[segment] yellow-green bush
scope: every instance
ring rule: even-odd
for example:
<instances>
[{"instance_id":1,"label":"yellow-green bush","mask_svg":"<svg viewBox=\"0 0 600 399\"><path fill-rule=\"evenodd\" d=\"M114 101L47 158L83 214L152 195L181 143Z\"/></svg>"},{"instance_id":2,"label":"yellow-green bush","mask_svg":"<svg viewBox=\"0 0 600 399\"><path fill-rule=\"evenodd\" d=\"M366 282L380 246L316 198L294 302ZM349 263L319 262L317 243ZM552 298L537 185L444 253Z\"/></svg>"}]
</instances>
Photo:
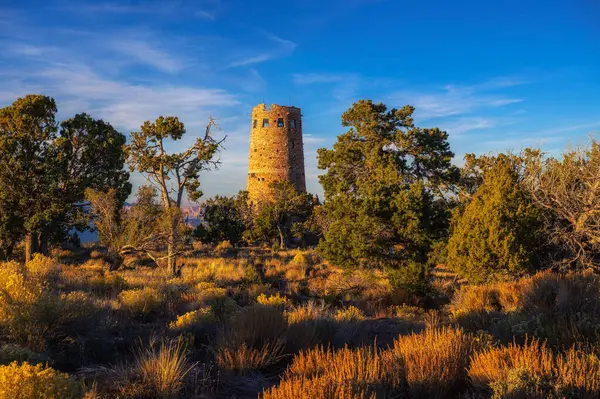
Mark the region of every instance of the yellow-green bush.
<instances>
[{"instance_id":1,"label":"yellow-green bush","mask_svg":"<svg viewBox=\"0 0 600 399\"><path fill-rule=\"evenodd\" d=\"M54 259L50 258L36 252L32 260L31 260L25 264L26 271L28 275L41 281L52 282L56 281L60 274L60 268Z\"/></svg>"},{"instance_id":2,"label":"yellow-green bush","mask_svg":"<svg viewBox=\"0 0 600 399\"><path fill-rule=\"evenodd\" d=\"M193 330L200 325L204 324L215 323L215 318L210 308L202 308L197 310L191 311L177 317L177 319L169 324L169 328L173 330L188 331Z\"/></svg>"},{"instance_id":3,"label":"yellow-green bush","mask_svg":"<svg viewBox=\"0 0 600 399\"><path fill-rule=\"evenodd\" d=\"M267 296L263 293L257 297L257 302L264 306L272 306L277 308L282 309L290 303L288 298L277 293L274 295Z\"/></svg>"},{"instance_id":4,"label":"yellow-green bush","mask_svg":"<svg viewBox=\"0 0 600 399\"><path fill-rule=\"evenodd\" d=\"M349 306L349 307L337 310L335 316L335 320L339 322L357 322L365 319L365 315L361 310L354 306Z\"/></svg>"},{"instance_id":5,"label":"yellow-green bush","mask_svg":"<svg viewBox=\"0 0 600 399\"><path fill-rule=\"evenodd\" d=\"M0 268L0 327L6 338L37 351L43 351L46 344L78 332L98 310L90 301L86 294L79 292L73 292L66 294L58 294L48 289L47 285L36 278L31 278L21 273L15 272L7 268Z\"/></svg>"},{"instance_id":6,"label":"yellow-green bush","mask_svg":"<svg viewBox=\"0 0 600 399\"><path fill-rule=\"evenodd\" d=\"M135 289L123 291L119 294L119 300L122 308L133 316L141 319L146 320L159 313L164 309L166 299L164 294L159 291L155 288L149 287L145 287L141 289Z\"/></svg>"},{"instance_id":7,"label":"yellow-green bush","mask_svg":"<svg viewBox=\"0 0 600 399\"><path fill-rule=\"evenodd\" d=\"M82 397L82 389L81 384L71 378L66 374L38 364L34 366L27 363L20 364L14 362L6 366L0 366L0 399L38 399L42 398L49 399L73 399Z\"/></svg>"}]
</instances>

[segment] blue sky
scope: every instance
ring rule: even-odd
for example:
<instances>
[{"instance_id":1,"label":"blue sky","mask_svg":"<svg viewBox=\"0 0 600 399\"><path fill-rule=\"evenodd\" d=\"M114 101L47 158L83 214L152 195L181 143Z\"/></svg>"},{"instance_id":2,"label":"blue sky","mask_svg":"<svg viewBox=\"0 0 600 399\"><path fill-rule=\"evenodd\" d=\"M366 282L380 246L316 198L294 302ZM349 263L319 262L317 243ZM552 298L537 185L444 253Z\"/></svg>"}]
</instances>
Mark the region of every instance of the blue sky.
<instances>
[{"instance_id":1,"label":"blue sky","mask_svg":"<svg viewBox=\"0 0 600 399\"><path fill-rule=\"evenodd\" d=\"M556 154L565 146L584 142L590 133L600 133L600 3L592 0L536 1L359 0L237 1L232 0L87 2L83 1L0 1L0 107L27 93L44 93L57 99L60 119L82 111L107 120L124 133L136 130L143 121L162 115L178 115L185 123L189 134L172 149L182 148L200 134L209 114L217 119L222 129L217 135L227 135L221 170L205 174L202 185L206 195L233 194L245 187L251 108L259 102L297 105L303 110L308 191L322 193L317 179L316 148L331 145L343 130L339 115L359 98L382 101L391 107L414 104L417 124L424 127L436 126L448 131L458 165L466 152L485 153L536 145ZM136 185L143 181L139 176L132 177Z\"/></svg>"}]
</instances>

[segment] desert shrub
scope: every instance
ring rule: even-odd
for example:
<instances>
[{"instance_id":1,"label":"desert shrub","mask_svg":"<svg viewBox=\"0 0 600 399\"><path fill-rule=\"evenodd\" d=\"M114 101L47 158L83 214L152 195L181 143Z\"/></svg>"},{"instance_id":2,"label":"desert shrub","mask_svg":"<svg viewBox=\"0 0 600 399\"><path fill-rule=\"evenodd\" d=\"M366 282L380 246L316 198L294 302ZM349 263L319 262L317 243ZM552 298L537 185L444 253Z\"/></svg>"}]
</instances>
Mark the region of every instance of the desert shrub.
<instances>
[{"instance_id":1,"label":"desert shrub","mask_svg":"<svg viewBox=\"0 0 600 399\"><path fill-rule=\"evenodd\" d=\"M600 360L596 354L588 350L574 347L563 353L555 354L545 345L536 340L532 340L521 346L513 344L504 347L487 349L473 356L469 372L473 386L480 391L493 392L494 397L503 398L538 397L559 399L566 397L591 398L600 396Z\"/></svg>"},{"instance_id":2,"label":"desert shrub","mask_svg":"<svg viewBox=\"0 0 600 399\"><path fill-rule=\"evenodd\" d=\"M238 372L243 374L254 368L263 368L279 360L283 351L285 343L285 338L284 334L287 328L287 323L284 316L280 310L274 307L256 304L242 309L232 317L225 330L219 339L216 355L217 362L222 369Z\"/></svg>"},{"instance_id":3,"label":"desert shrub","mask_svg":"<svg viewBox=\"0 0 600 399\"><path fill-rule=\"evenodd\" d=\"M33 259L26 263L25 267L27 275L36 279L42 281L53 283L57 281L60 275L60 268L54 259L50 258L38 253L36 253L33 258Z\"/></svg>"},{"instance_id":4,"label":"desert shrub","mask_svg":"<svg viewBox=\"0 0 600 399\"><path fill-rule=\"evenodd\" d=\"M252 347L259 347L267 343L280 339L287 328L287 323L285 317L279 309L267 306L257 305L244 308L232 317L223 336L223 344L230 346L237 346L244 343Z\"/></svg>"},{"instance_id":5,"label":"desert shrub","mask_svg":"<svg viewBox=\"0 0 600 399\"><path fill-rule=\"evenodd\" d=\"M591 272L577 273L571 273L564 275L548 272L542 272L522 282L522 304L518 317L515 318L513 332L520 335L527 334L546 339L550 344L559 345L570 345L583 341L597 342L600 338L600 277Z\"/></svg>"},{"instance_id":6,"label":"desert shrub","mask_svg":"<svg viewBox=\"0 0 600 399\"><path fill-rule=\"evenodd\" d=\"M229 256L233 254L234 252L234 248L230 241L226 240L225 240L221 242L215 247L215 253L221 256Z\"/></svg>"},{"instance_id":7,"label":"desert shrub","mask_svg":"<svg viewBox=\"0 0 600 399\"><path fill-rule=\"evenodd\" d=\"M96 295L103 296L114 296L119 294L123 290L127 288L127 283L126 279L122 276L116 273L112 272L106 272L102 271L101 274L93 276L89 279L88 284L90 288Z\"/></svg>"},{"instance_id":8,"label":"desert shrub","mask_svg":"<svg viewBox=\"0 0 600 399\"><path fill-rule=\"evenodd\" d=\"M246 265L231 259L216 258L205 261L194 259L187 261L182 269L182 273L184 281L191 282L207 281L219 283L221 285L239 282L244 278L245 268Z\"/></svg>"},{"instance_id":9,"label":"desert shrub","mask_svg":"<svg viewBox=\"0 0 600 399\"><path fill-rule=\"evenodd\" d=\"M288 345L291 349L291 352L301 349L305 349L322 342L326 343L332 342L339 326L327 308L312 301L284 312L289 325L287 333L288 339Z\"/></svg>"},{"instance_id":10,"label":"desert shrub","mask_svg":"<svg viewBox=\"0 0 600 399\"><path fill-rule=\"evenodd\" d=\"M292 260L289 264L296 266L306 266L304 267L310 266L311 262L311 258L309 256L306 252L298 251L297 251Z\"/></svg>"},{"instance_id":11,"label":"desert shrub","mask_svg":"<svg viewBox=\"0 0 600 399\"><path fill-rule=\"evenodd\" d=\"M91 251L89 256L90 256L91 259L103 259L105 255L105 251L102 251L95 249Z\"/></svg>"},{"instance_id":12,"label":"desert shrub","mask_svg":"<svg viewBox=\"0 0 600 399\"><path fill-rule=\"evenodd\" d=\"M451 315L460 325L471 330L486 329L492 331L506 342L513 340L513 336L522 342L526 336L535 337L548 340L548 344L569 346L580 341L597 342L600 338L600 278L592 273L571 273L564 275L546 271L515 282L506 282L474 286L464 286L456 294L450 306Z\"/></svg>"},{"instance_id":13,"label":"desert shrub","mask_svg":"<svg viewBox=\"0 0 600 399\"><path fill-rule=\"evenodd\" d=\"M481 390L489 389L490 385L496 381L506 381L508 378L508 372L512 369L526 370L540 376L546 376L550 374L554 366L553 361L553 355L546 345L536 340L532 340L524 345L520 346L513 343L505 347L487 349L474 355L469 368L469 376L474 387Z\"/></svg>"},{"instance_id":14,"label":"desert shrub","mask_svg":"<svg viewBox=\"0 0 600 399\"><path fill-rule=\"evenodd\" d=\"M407 293L405 301L411 301L411 296L413 297L412 302L422 302L431 291L431 275L428 265L413 261L407 261L399 268L387 270L387 275L394 290Z\"/></svg>"},{"instance_id":15,"label":"desert shrub","mask_svg":"<svg viewBox=\"0 0 600 399\"><path fill-rule=\"evenodd\" d=\"M422 320L425 314L425 310L421 307L406 305L401 305L392 307L393 315L404 320L409 321L417 321Z\"/></svg>"},{"instance_id":16,"label":"desert shrub","mask_svg":"<svg viewBox=\"0 0 600 399\"><path fill-rule=\"evenodd\" d=\"M89 300L86 294L78 292L60 295L49 290L46 285L36 279L28 279L25 275L0 268L0 328L6 338L13 342L22 344L36 351L43 351L48 343L59 341L70 335L78 332L86 326L85 321L89 320L97 313L97 309Z\"/></svg>"},{"instance_id":17,"label":"desert shrub","mask_svg":"<svg viewBox=\"0 0 600 399\"><path fill-rule=\"evenodd\" d=\"M555 370L556 374L559 378L559 392L560 397L575 397L588 398L600 396L600 358L597 353L584 349L573 347L567 351L564 355L558 357Z\"/></svg>"},{"instance_id":18,"label":"desert shrub","mask_svg":"<svg viewBox=\"0 0 600 399\"><path fill-rule=\"evenodd\" d=\"M421 333L398 337L394 342L392 351L404 364L408 386L411 393L415 396L440 398L467 385L467 367L469 363L469 358L475 346L474 338L460 329L445 327L436 329L427 329Z\"/></svg>"},{"instance_id":19,"label":"desert shrub","mask_svg":"<svg viewBox=\"0 0 600 399\"><path fill-rule=\"evenodd\" d=\"M284 296L282 296L278 293L274 294L276 295L271 295L267 297L265 294L261 294L257 297L257 301L260 305L267 306L272 306L282 310L287 306L290 302L288 298Z\"/></svg>"},{"instance_id":20,"label":"desert shrub","mask_svg":"<svg viewBox=\"0 0 600 399\"><path fill-rule=\"evenodd\" d=\"M354 306L350 306L346 308L338 309L334 317L336 321L345 323L349 323L361 321L365 319L365 315L361 310Z\"/></svg>"},{"instance_id":21,"label":"desert shrub","mask_svg":"<svg viewBox=\"0 0 600 399\"><path fill-rule=\"evenodd\" d=\"M156 342L152 342L146 347L139 347L136 353L134 367L136 373L140 378L142 383L153 392L156 397L167 398L177 398L184 385L184 380L193 367L189 362L187 356L187 348L184 340L180 338L176 340L163 341L159 344Z\"/></svg>"},{"instance_id":22,"label":"desert shrub","mask_svg":"<svg viewBox=\"0 0 600 399\"><path fill-rule=\"evenodd\" d=\"M28 348L24 347L14 344L5 344L0 347L0 365L7 365L15 361L20 362L27 362L33 364L46 363L48 360L47 356L33 351Z\"/></svg>"},{"instance_id":23,"label":"desert shrub","mask_svg":"<svg viewBox=\"0 0 600 399\"><path fill-rule=\"evenodd\" d=\"M67 374L59 372L53 369L39 364L34 366L27 363L21 363L14 362L6 366L0 366L0 399L37 399L41 398L54 399L78 399L82 397L82 389L81 384L71 378Z\"/></svg>"},{"instance_id":24,"label":"desert shrub","mask_svg":"<svg viewBox=\"0 0 600 399\"><path fill-rule=\"evenodd\" d=\"M211 324L215 322L215 318L210 308L202 308L197 310L191 311L177 317L177 319L169 324L169 328L172 330L181 331L193 331L207 324Z\"/></svg>"},{"instance_id":25,"label":"desert shrub","mask_svg":"<svg viewBox=\"0 0 600 399\"><path fill-rule=\"evenodd\" d=\"M223 322L236 312L239 308L236 302L232 299L226 296L222 297L215 297L210 306L211 310L213 314L217 320Z\"/></svg>"},{"instance_id":26,"label":"desert shrub","mask_svg":"<svg viewBox=\"0 0 600 399\"><path fill-rule=\"evenodd\" d=\"M155 288L149 287L145 287L141 289L135 289L122 291L119 295L119 301L123 310L124 310L132 316L140 320L145 321L151 320L153 318L163 310L165 305L165 295L163 294Z\"/></svg>"},{"instance_id":27,"label":"desert shrub","mask_svg":"<svg viewBox=\"0 0 600 399\"><path fill-rule=\"evenodd\" d=\"M379 398L390 397L394 394L398 394L404 381L404 371L400 360L376 348L367 346L354 349L345 348L335 351L321 347L299 353L285 373L279 385L264 392L263 398L296 398L300 399L319 398L329 399L340 398L348 399L353 398Z\"/></svg>"}]
</instances>

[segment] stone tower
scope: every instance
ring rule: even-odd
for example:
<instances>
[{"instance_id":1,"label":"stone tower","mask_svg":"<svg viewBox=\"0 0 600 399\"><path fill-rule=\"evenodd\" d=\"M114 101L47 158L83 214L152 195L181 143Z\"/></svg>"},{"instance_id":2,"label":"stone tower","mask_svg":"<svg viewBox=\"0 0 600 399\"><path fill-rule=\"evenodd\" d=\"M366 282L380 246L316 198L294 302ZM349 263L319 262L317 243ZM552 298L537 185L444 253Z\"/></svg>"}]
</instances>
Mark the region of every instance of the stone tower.
<instances>
[{"instance_id":1,"label":"stone tower","mask_svg":"<svg viewBox=\"0 0 600 399\"><path fill-rule=\"evenodd\" d=\"M259 103L252 111L251 131L247 189L250 202L257 202L268 197L270 193L270 184L274 181L286 180L292 182L299 191L306 192L303 145L301 113L300 108L275 105L268 106Z\"/></svg>"}]
</instances>

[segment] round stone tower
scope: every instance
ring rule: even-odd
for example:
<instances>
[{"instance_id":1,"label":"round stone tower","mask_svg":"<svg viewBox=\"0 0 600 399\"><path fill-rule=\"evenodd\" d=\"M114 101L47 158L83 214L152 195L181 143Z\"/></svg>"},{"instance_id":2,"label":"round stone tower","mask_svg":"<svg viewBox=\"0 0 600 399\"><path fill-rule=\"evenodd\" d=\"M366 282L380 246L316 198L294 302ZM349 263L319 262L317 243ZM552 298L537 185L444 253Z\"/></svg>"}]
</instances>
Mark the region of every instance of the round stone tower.
<instances>
[{"instance_id":1,"label":"round stone tower","mask_svg":"<svg viewBox=\"0 0 600 399\"><path fill-rule=\"evenodd\" d=\"M247 189L250 202L256 202L266 199L271 193L270 184L275 181L287 180L293 183L298 191L306 192L303 145L301 113L300 108L275 105L268 106L259 103L252 111L251 131Z\"/></svg>"}]
</instances>

